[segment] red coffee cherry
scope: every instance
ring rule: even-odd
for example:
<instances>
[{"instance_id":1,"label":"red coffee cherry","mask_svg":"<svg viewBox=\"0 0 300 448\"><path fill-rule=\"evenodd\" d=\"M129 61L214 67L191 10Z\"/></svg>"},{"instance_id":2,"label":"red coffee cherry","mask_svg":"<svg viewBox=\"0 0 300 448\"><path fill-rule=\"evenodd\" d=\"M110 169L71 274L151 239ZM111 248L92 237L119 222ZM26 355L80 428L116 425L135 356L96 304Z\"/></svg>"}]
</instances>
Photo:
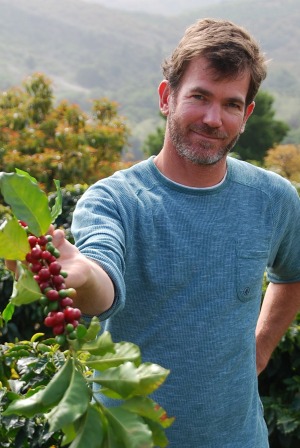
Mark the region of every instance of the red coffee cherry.
<instances>
[{"instance_id":1,"label":"red coffee cherry","mask_svg":"<svg viewBox=\"0 0 300 448\"><path fill-rule=\"evenodd\" d=\"M56 261L49 263L49 270L52 275L59 275L61 270L61 264Z\"/></svg>"},{"instance_id":2,"label":"red coffee cherry","mask_svg":"<svg viewBox=\"0 0 300 448\"><path fill-rule=\"evenodd\" d=\"M33 235L29 235L31 236L28 236L28 241L31 248L35 247L38 242L38 238Z\"/></svg>"},{"instance_id":3,"label":"red coffee cherry","mask_svg":"<svg viewBox=\"0 0 300 448\"><path fill-rule=\"evenodd\" d=\"M77 308L76 308L69 307L65 308L63 312L64 312L65 320L70 323L71 323L76 320L80 319L81 315L81 311Z\"/></svg>"},{"instance_id":4,"label":"red coffee cherry","mask_svg":"<svg viewBox=\"0 0 300 448\"><path fill-rule=\"evenodd\" d=\"M60 303L63 308L70 307L72 307L73 303L73 300L69 297L64 297L66 298L61 299Z\"/></svg>"},{"instance_id":5,"label":"red coffee cherry","mask_svg":"<svg viewBox=\"0 0 300 448\"><path fill-rule=\"evenodd\" d=\"M33 247L30 253L32 259L37 260L39 260L40 259L42 254L42 249L38 246L34 246L36 247Z\"/></svg>"},{"instance_id":6,"label":"red coffee cherry","mask_svg":"<svg viewBox=\"0 0 300 448\"><path fill-rule=\"evenodd\" d=\"M45 293L48 288L50 288L50 283L48 282L43 281L39 280L40 281L39 285L42 292Z\"/></svg>"},{"instance_id":7,"label":"red coffee cherry","mask_svg":"<svg viewBox=\"0 0 300 448\"><path fill-rule=\"evenodd\" d=\"M45 325L49 327L53 327L55 324L55 314L54 312L50 312L44 320Z\"/></svg>"},{"instance_id":8,"label":"red coffee cherry","mask_svg":"<svg viewBox=\"0 0 300 448\"><path fill-rule=\"evenodd\" d=\"M30 268L33 273L39 273L43 266L40 262L36 260L32 264L31 262ZM40 280L40 277L39 278Z\"/></svg>"},{"instance_id":9,"label":"red coffee cherry","mask_svg":"<svg viewBox=\"0 0 300 448\"><path fill-rule=\"evenodd\" d=\"M53 334L55 335L59 335L64 333L65 326L62 324L58 324L53 327Z\"/></svg>"},{"instance_id":10,"label":"red coffee cherry","mask_svg":"<svg viewBox=\"0 0 300 448\"><path fill-rule=\"evenodd\" d=\"M49 234L48 236L42 235L44 236L40 236L37 240L38 240L38 244L41 246L46 246L47 242L48 244L48 240Z\"/></svg>"},{"instance_id":11,"label":"red coffee cherry","mask_svg":"<svg viewBox=\"0 0 300 448\"><path fill-rule=\"evenodd\" d=\"M27 253L25 259L28 263L30 263L34 262L34 260L31 255L31 253Z\"/></svg>"},{"instance_id":12,"label":"red coffee cherry","mask_svg":"<svg viewBox=\"0 0 300 448\"><path fill-rule=\"evenodd\" d=\"M56 313L54 317L54 321L55 325L64 324L65 320L64 315L64 313L60 311L56 312Z\"/></svg>"},{"instance_id":13,"label":"red coffee cherry","mask_svg":"<svg viewBox=\"0 0 300 448\"><path fill-rule=\"evenodd\" d=\"M47 298L51 301L57 301L59 299L59 295L58 291L55 290L55 289L51 289L47 291L45 295L46 295Z\"/></svg>"},{"instance_id":14,"label":"red coffee cherry","mask_svg":"<svg viewBox=\"0 0 300 448\"><path fill-rule=\"evenodd\" d=\"M52 256L53 257L51 253L49 251L45 250L44 250L41 255L41 258L46 261L51 262L50 260L52 260Z\"/></svg>"},{"instance_id":15,"label":"red coffee cherry","mask_svg":"<svg viewBox=\"0 0 300 448\"><path fill-rule=\"evenodd\" d=\"M39 272L39 276L40 280L45 281L49 280L51 276L51 274L48 268L42 268Z\"/></svg>"}]
</instances>

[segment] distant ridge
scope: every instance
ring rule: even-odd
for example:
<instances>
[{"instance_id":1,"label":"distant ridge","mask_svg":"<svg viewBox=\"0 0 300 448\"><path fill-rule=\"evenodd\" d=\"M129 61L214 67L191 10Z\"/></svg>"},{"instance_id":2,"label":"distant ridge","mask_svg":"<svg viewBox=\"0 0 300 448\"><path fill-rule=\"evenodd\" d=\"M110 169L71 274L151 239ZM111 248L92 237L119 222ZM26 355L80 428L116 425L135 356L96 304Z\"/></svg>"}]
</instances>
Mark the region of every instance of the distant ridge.
<instances>
[{"instance_id":1,"label":"distant ridge","mask_svg":"<svg viewBox=\"0 0 300 448\"><path fill-rule=\"evenodd\" d=\"M109 8L130 11L137 11L147 13L164 15L168 16L172 16L192 10L196 10L202 7L218 3L223 3L231 0L81 0L87 2L101 5Z\"/></svg>"},{"instance_id":2,"label":"distant ridge","mask_svg":"<svg viewBox=\"0 0 300 448\"><path fill-rule=\"evenodd\" d=\"M161 62L171 52L186 27L200 17L210 16L228 18L248 28L258 39L271 62L269 70L269 77L262 87L273 94L278 117L288 122L292 128L290 138L300 143L300 50L300 0L284 0L224 1L174 16L152 15L140 12L121 11L82 0L0 0L0 91L19 84L27 76L36 71L41 71L53 80L57 99L66 98L87 108L89 99L104 96L119 102L123 114L129 119L135 136L140 139L153 129L158 120L158 109L157 86L161 78ZM182 4L181 0L171 0L174 6ZM153 6L160 0L152 0Z\"/></svg>"}]
</instances>

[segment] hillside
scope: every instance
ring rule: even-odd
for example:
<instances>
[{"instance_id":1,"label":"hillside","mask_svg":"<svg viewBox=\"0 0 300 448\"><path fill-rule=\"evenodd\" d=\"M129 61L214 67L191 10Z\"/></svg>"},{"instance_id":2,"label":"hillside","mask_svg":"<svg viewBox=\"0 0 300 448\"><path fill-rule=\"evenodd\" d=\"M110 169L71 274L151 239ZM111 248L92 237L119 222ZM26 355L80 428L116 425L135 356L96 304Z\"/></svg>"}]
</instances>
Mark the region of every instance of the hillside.
<instances>
[{"instance_id":1,"label":"hillside","mask_svg":"<svg viewBox=\"0 0 300 448\"><path fill-rule=\"evenodd\" d=\"M127 11L137 11L144 12L152 14L156 14L169 16L176 15L191 10L199 9L200 7L209 5L216 3L220 3L231 0L159 0L82 0L84 1L101 5L109 8L122 10Z\"/></svg>"},{"instance_id":2,"label":"hillside","mask_svg":"<svg viewBox=\"0 0 300 448\"><path fill-rule=\"evenodd\" d=\"M276 98L276 108L278 117L287 121L293 127L289 137L300 142L300 53L298 47L300 40L300 4L299 0L287 0L283 3L278 0L224 2L201 7L196 11L168 17L162 15L114 10L89 1L75 0L0 0L0 90L19 84L27 76L36 71L42 71L53 80L57 99L66 98L87 108L89 98L105 96L120 103L122 113L129 119L135 136L140 140L153 129L158 119L157 85L161 77L160 63L171 51L187 26L199 17L212 16L229 18L246 27L257 37L271 62L269 70L269 76L263 87L271 92Z\"/></svg>"}]
</instances>

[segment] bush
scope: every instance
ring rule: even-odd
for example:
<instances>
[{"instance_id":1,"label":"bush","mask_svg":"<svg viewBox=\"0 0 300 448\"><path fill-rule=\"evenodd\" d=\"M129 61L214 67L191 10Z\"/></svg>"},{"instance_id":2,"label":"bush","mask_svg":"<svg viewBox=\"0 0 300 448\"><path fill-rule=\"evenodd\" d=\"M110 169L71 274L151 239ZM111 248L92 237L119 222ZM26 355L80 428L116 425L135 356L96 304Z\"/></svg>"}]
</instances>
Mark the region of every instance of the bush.
<instances>
[{"instance_id":1,"label":"bush","mask_svg":"<svg viewBox=\"0 0 300 448\"><path fill-rule=\"evenodd\" d=\"M40 309L34 304L18 307L15 311L12 320L5 325L3 321L0 327L0 345L7 341L12 342L16 340L29 340L37 330L49 335L49 329L42 324L42 314ZM55 221L55 225L64 229L67 237L69 241L73 242L73 238L70 229L72 219L72 215L77 202L87 187L87 185L69 185L61 190L62 196L62 212ZM5 267L3 260L0 259L0 310L4 310L12 293L13 285L13 276ZM8 207L5 207L0 204L0 222L4 220L10 213ZM50 205L53 205L56 197L56 192L49 195Z\"/></svg>"},{"instance_id":2,"label":"bush","mask_svg":"<svg viewBox=\"0 0 300 448\"><path fill-rule=\"evenodd\" d=\"M259 382L260 392L264 406L265 412L265 417L268 427L270 444L271 448L298 448L300 445L300 314L299 314L284 336L275 351L266 369L259 377Z\"/></svg>"},{"instance_id":3,"label":"bush","mask_svg":"<svg viewBox=\"0 0 300 448\"><path fill-rule=\"evenodd\" d=\"M25 340L5 341L0 347L0 428L1 446L21 448L40 447L100 448L138 446L150 447L155 446L165 447L168 442L164 432L173 422L175 418L168 418L165 410L148 396L163 384L170 371L149 362L143 363L139 347L132 343L122 341L114 344L108 331L100 332L101 326L98 318L94 316L88 322L84 320L80 310L72 305L77 290L66 286L65 279L68 275L57 260L61 253L53 246L51 235L45 235L50 226L62 212L62 194L56 182L57 194L52 207L48 198L39 188L36 180L26 173L1 173L0 184L5 201L11 206L11 217L3 223L0 234L1 258L17 260L18 279L13 285L13 292L7 305L0 316L5 323L10 322L16 308L34 303L36 311L42 314L40 320L53 331L49 338L42 331ZM106 407L100 396L107 396L118 401L116 406ZM92 376L95 369L98 373L97 377ZM6 279L4 274L3 286Z\"/></svg>"}]
</instances>

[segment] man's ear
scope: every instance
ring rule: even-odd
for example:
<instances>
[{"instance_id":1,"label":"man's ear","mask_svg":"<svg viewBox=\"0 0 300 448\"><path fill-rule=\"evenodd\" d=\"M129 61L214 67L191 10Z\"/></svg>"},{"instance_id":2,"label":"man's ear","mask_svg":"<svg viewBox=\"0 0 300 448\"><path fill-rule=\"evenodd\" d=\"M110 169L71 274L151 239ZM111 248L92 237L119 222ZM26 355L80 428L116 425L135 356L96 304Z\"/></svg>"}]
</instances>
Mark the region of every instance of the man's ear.
<instances>
[{"instance_id":1,"label":"man's ear","mask_svg":"<svg viewBox=\"0 0 300 448\"><path fill-rule=\"evenodd\" d=\"M169 111L169 99L170 91L169 84L167 80L163 80L160 84L158 89L159 97L159 106L161 113L165 116L167 116Z\"/></svg>"},{"instance_id":2,"label":"man's ear","mask_svg":"<svg viewBox=\"0 0 300 448\"><path fill-rule=\"evenodd\" d=\"M246 123L249 118L253 112L253 111L255 107L255 103L254 101L248 105L245 112L243 123L241 129L241 133L243 133L245 129Z\"/></svg>"}]
</instances>

